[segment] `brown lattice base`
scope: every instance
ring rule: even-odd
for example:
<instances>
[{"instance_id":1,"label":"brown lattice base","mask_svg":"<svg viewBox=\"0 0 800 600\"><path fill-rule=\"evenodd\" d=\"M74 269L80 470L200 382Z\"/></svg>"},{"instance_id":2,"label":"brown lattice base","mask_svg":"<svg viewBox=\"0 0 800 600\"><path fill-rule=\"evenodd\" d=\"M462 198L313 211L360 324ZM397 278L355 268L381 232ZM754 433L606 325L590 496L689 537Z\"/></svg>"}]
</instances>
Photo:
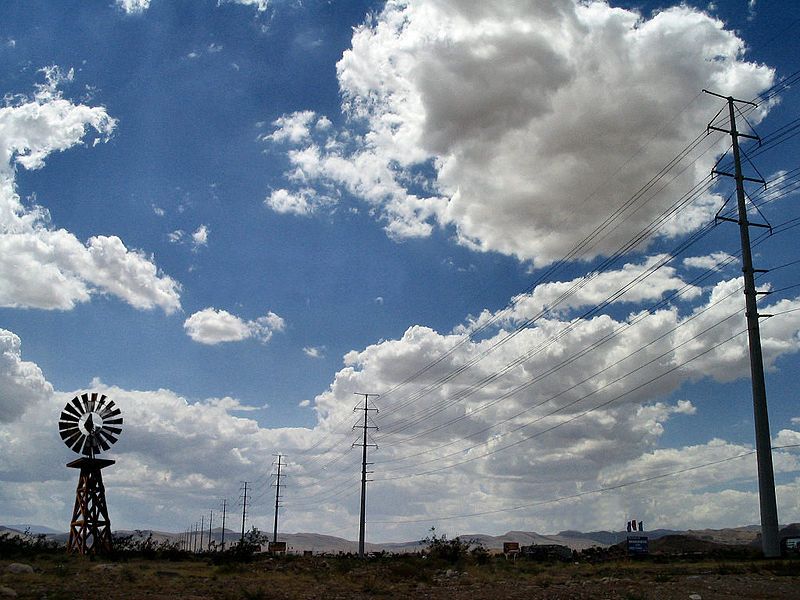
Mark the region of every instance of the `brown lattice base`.
<instances>
[{"instance_id":1,"label":"brown lattice base","mask_svg":"<svg viewBox=\"0 0 800 600\"><path fill-rule=\"evenodd\" d=\"M80 472L67 547L67 553L88 554L98 554L111 552L112 548L111 525L106 504L105 491L101 471L105 467L114 464L114 460L88 458L84 457L66 464L68 468L79 468Z\"/></svg>"}]
</instances>

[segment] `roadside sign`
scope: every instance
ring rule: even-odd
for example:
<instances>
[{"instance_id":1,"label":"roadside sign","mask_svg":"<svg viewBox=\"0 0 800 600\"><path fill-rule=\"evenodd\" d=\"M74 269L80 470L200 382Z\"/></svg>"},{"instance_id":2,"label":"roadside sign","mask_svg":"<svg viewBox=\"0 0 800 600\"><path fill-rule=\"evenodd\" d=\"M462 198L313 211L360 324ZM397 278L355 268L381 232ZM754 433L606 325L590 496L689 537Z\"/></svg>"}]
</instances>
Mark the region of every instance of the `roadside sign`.
<instances>
[{"instance_id":1,"label":"roadside sign","mask_svg":"<svg viewBox=\"0 0 800 600\"><path fill-rule=\"evenodd\" d=\"M503 554L516 554L520 552L520 546L519 542L503 542Z\"/></svg>"},{"instance_id":2,"label":"roadside sign","mask_svg":"<svg viewBox=\"0 0 800 600\"><path fill-rule=\"evenodd\" d=\"M286 554L286 542L269 542L268 546L268 550L270 554L277 553L281 553Z\"/></svg>"},{"instance_id":3,"label":"roadside sign","mask_svg":"<svg viewBox=\"0 0 800 600\"><path fill-rule=\"evenodd\" d=\"M629 555L646 555L649 553L648 540L648 536L627 536L627 551Z\"/></svg>"}]
</instances>

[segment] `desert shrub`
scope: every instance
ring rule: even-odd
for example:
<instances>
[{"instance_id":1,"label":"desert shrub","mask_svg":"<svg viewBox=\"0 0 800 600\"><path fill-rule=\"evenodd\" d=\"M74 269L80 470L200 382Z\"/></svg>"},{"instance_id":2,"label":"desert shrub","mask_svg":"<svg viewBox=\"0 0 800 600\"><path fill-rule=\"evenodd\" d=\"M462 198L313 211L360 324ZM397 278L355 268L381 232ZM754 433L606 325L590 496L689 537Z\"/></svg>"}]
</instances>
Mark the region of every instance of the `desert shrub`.
<instances>
[{"instance_id":1,"label":"desert shrub","mask_svg":"<svg viewBox=\"0 0 800 600\"><path fill-rule=\"evenodd\" d=\"M463 541L459 538L448 539L446 535L436 536L435 527L431 527L430 534L424 541L427 545L426 552L431 558L441 560L450 563L456 563L465 559L469 556L470 552L471 542L467 541Z\"/></svg>"},{"instance_id":2,"label":"desert shrub","mask_svg":"<svg viewBox=\"0 0 800 600\"><path fill-rule=\"evenodd\" d=\"M246 532L244 537L237 542L233 544L223 552L218 552L210 554L210 559L213 564L222 564L234 562L248 562L252 561L256 553L261 550L261 546L268 541L268 537L255 527L252 527L250 531Z\"/></svg>"},{"instance_id":3,"label":"desert shrub","mask_svg":"<svg viewBox=\"0 0 800 600\"><path fill-rule=\"evenodd\" d=\"M52 553L63 550L63 547L56 541L48 539L45 534L32 534L28 528L23 534L14 534L10 532L5 532L0 535L0 555L7 557L20 557L29 556L46 553Z\"/></svg>"},{"instance_id":4,"label":"desert shrub","mask_svg":"<svg viewBox=\"0 0 800 600\"><path fill-rule=\"evenodd\" d=\"M123 560L131 558L158 559L177 560L186 554L180 550L178 542L163 540L159 542L154 540L151 532L147 532L146 537L144 531L136 530L134 534L125 535L117 534L112 535L113 557L118 560Z\"/></svg>"}]
</instances>

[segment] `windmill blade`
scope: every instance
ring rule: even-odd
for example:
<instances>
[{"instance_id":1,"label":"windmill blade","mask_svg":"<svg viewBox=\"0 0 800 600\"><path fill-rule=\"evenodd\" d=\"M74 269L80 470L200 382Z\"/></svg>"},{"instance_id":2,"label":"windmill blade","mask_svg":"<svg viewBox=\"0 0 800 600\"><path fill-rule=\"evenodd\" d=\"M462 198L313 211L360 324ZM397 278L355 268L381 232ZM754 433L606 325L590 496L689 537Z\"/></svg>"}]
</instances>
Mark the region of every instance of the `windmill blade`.
<instances>
[{"instance_id":1,"label":"windmill blade","mask_svg":"<svg viewBox=\"0 0 800 600\"><path fill-rule=\"evenodd\" d=\"M71 420L63 419L59 421L59 427L78 427L79 420L77 419Z\"/></svg>"},{"instance_id":2,"label":"windmill blade","mask_svg":"<svg viewBox=\"0 0 800 600\"><path fill-rule=\"evenodd\" d=\"M81 395L82 404L83 406L83 410L85 411L88 409L89 405L90 398L88 393L85 393Z\"/></svg>"},{"instance_id":3,"label":"windmill blade","mask_svg":"<svg viewBox=\"0 0 800 600\"><path fill-rule=\"evenodd\" d=\"M68 432L64 431L60 433L61 436L66 445L71 448L77 440L84 435L78 430Z\"/></svg>"},{"instance_id":4,"label":"windmill blade","mask_svg":"<svg viewBox=\"0 0 800 600\"><path fill-rule=\"evenodd\" d=\"M114 444L117 440L117 437L112 434L105 431L101 430L98 437L102 443L107 443L109 446Z\"/></svg>"},{"instance_id":5,"label":"windmill blade","mask_svg":"<svg viewBox=\"0 0 800 600\"><path fill-rule=\"evenodd\" d=\"M117 427L110 426L106 426L105 423L101 431L108 432L113 433L111 434L119 435L121 432L121 428Z\"/></svg>"},{"instance_id":6,"label":"windmill blade","mask_svg":"<svg viewBox=\"0 0 800 600\"><path fill-rule=\"evenodd\" d=\"M99 432L100 436L106 440L110 444L114 444L117 440L118 439L115 434L109 432L102 428Z\"/></svg>"},{"instance_id":7,"label":"windmill blade","mask_svg":"<svg viewBox=\"0 0 800 600\"><path fill-rule=\"evenodd\" d=\"M62 412L62 418L68 414L75 417L77 419L79 419L81 415L81 412L75 408L75 407L68 403Z\"/></svg>"},{"instance_id":8,"label":"windmill blade","mask_svg":"<svg viewBox=\"0 0 800 600\"><path fill-rule=\"evenodd\" d=\"M68 415L64 413L63 412L61 416L60 417L59 423L67 423L72 424L76 426L79 421L79 419L70 415Z\"/></svg>"},{"instance_id":9,"label":"windmill blade","mask_svg":"<svg viewBox=\"0 0 800 600\"><path fill-rule=\"evenodd\" d=\"M58 431L77 431L79 428L77 422L73 423L68 421L58 421Z\"/></svg>"},{"instance_id":10,"label":"windmill blade","mask_svg":"<svg viewBox=\"0 0 800 600\"><path fill-rule=\"evenodd\" d=\"M81 453L81 449L84 443L85 439L85 435L79 432L74 441L70 446L72 450L78 453Z\"/></svg>"},{"instance_id":11,"label":"windmill blade","mask_svg":"<svg viewBox=\"0 0 800 600\"><path fill-rule=\"evenodd\" d=\"M108 416L115 416L121 413L120 409L115 405L114 401L110 401L103 409L102 411L98 410L97 412L105 419Z\"/></svg>"},{"instance_id":12,"label":"windmill blade","mask_svg":"<svg viewBox=\"0 0 800 600\"><path fill-rule=\"evenodd\" d=\"M96 403L95 411L101 414L102 412L103 407L106 403L106 401L107 397L105 395L101 395L99 400L97 404Z\"/></svg>"},{"instance_id":13,"label":"windmill blade","mask_svg":"<svg viewBox=\"0 0 800 600\"><path fill-rule=\"evenodd\" d=\"M106 451L110 448L110 444L106 443L100 436L97 436L95 440L100 447L102 447L102 451Z\"/></svg>"},{"instance_id":14,"label":"windmill blade","mask_svg":"<svg viewBox=\"0 0 800 600\"><path fill-rule=\"evenodd\" d=\"M72 399L71 403L77 411L78 415L81 416L86 412L83 407L81 403L80 398L76 396L76 397Z\"/></svg>"},{"instance_id":15,"label":"windmill blade","mask_svg":"<svg viewBox=\"0 0 800 600\"><path fill-rule=\"evenodd\" d=\"M121 426L123 422L122 416L118 418L114 419L103 419L103 422L104 426L107 425L116 425Z\"/></svg>"},{"instance_id":16,"label":"windmill blade","mask_svg":"<svg viewBox=\"0 0 800 600\"><path fill-rule=\"evenodd\" d=\"M94 435L88 435L85 439L83 447L82 453L87 456L91 456L93 449L97 447L97 444Z\"/></svg>"}]
</instances>

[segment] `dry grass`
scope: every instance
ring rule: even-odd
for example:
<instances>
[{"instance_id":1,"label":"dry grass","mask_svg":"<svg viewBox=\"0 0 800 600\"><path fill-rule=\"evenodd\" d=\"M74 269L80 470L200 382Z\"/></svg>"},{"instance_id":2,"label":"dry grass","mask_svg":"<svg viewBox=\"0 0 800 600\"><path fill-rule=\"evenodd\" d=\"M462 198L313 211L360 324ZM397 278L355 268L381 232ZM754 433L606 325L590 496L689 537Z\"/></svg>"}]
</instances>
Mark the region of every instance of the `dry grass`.
<instances>
[{"instance_id":1,"label":"dry grass","mask_svg":"<svg viewBox=\"0 0 800 600\"><path fill-rule=\"evenodd\" d=\"M11 560L0 560L0 585L15 590L19 598L45 598L52 600L82 598L134 599L147 598L156 600L169 598L237 600L323 598L327 600L358 598L587 598L598 597L639 599L650 598L685 598L696 582L702 579L705 588L718 587L721 593L735 593L739 598L764 597L764 585L770 586L771 598L797 597L794 590L800 589L800 561L704 561L690 562L618 561L600 564L545 564L522 560L514 562L494 558L482 565L470 560L453 564L415 557L390 557L363 562L353 558L291 557L277 559L258 557L252 562L215 565L201 558L172 561L136 558L116 563L108 563L54 553L14 559L32 565L37 571L32 574L13 574L5 571ZM761 596L748 594L748 586L760 589ZM782 595L784 586L795 595ZM725 597L707 593L702 598ZM652 596L652 590L660 590L657 596Z\"/></svg>"}]
</instances>

